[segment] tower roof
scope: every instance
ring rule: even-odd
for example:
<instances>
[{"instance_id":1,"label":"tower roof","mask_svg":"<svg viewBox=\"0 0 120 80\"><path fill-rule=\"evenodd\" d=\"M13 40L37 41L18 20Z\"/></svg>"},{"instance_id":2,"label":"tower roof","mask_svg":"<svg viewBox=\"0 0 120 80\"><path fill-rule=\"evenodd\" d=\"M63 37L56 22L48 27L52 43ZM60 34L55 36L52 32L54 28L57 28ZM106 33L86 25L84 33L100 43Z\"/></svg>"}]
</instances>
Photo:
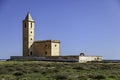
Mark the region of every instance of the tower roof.
<instances>
[{"instance_id":1,"label":"tower roof","mask_svg":"<svg viewBox=\"0 0 120 80\"><path fill-rule=\"evenodd\" d=\"M29 12L28 11L27 15L24 20L33 21L34 21L31 16Z\"/></svg>"}]
</instances>

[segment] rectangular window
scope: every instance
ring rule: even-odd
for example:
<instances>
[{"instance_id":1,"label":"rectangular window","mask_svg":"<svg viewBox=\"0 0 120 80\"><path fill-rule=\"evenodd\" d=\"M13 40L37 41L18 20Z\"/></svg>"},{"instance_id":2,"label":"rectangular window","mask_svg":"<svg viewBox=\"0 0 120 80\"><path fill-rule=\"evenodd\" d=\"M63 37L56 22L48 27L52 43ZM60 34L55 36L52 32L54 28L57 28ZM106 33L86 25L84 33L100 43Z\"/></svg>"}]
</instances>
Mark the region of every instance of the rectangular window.
<instances>
[{"instance_id":1,"label":"rectangular window","mask_svg":"<svg viewBox=\"0 0 120 80\"><path fill-rule=\"evenodd\" d=\"M26 28L26 23L24 23L24 28Z\"/></svg>"},{"instance_id":2,"label":"rectangular window","mask_svg":"<svg viewBox=\"0 0 120 80\"><path fill-rule=\"evenodd\" d=\"M47 51L46 50L45 55L47 55Z\"/></svg>"},{"instance_id":3,"label":"rectangular window","mask_svg":"<svg viewBox=\"0 0 120 80\"><path fill-rule=\"evenodd\" d=\"M31 50L30 55L32 55L32 51Z\"/></svg>"},{"instance_id":4,"label":"rectangular window","mask_svg":"<svg viewBox=\"0 0 120 80\"><path fill-rule=\"evenodd\" d=\"M31 29L32 27L32 21L31 23Z\"/></svg>"}]
</instances>

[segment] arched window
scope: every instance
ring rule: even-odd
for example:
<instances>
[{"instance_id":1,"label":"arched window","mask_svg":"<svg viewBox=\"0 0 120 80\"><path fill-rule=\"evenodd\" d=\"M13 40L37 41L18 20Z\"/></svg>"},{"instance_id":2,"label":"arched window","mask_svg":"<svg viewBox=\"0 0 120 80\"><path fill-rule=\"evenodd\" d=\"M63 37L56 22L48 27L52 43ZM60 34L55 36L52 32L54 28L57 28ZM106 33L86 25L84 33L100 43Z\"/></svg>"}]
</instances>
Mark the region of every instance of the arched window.
<instances>
[{"instance_id":1,"label":"arched window","mask_svg":"<svg viewBox=\"0 0 120 80\"><path fill-rule=\"evenodd\" d=\"M80 53L80 56L85 56L85 54L84 53Z\"/></svg>"}]
</instances>

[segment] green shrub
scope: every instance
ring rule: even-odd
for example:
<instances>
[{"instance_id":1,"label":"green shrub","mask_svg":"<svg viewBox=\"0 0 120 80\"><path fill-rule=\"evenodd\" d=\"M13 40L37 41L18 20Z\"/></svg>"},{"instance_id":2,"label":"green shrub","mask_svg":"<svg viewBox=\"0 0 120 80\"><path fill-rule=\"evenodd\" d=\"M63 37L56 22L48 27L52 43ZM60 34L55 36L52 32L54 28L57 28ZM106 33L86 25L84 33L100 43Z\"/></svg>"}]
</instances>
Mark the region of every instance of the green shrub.
<instances>
[{"instance_id":1,"label":"green shrub","mask_svg":"<svg viewBox=\"0 0 120 80\"><path fill-rule=\"evenodd\" d=\"M67 80L67 76L64 74L57 74L56 76L55 74L55 79L58 80Z\"/></svg>"},{"instance_id":2,"label":"green shrub","mask_svg":"<svg viewBox=\"0 0 120 80\"><path fill-rule=\"evenodd\" d=\"M115 79L117 77L113 75L107 77L110 78Z\"/></svg>"},{"instance_id":3,"label":"green shrub","mask_svg":"<svg viewBox=\"0 0 120 80\"><path fill-rule=\"evenodd\" d=\"M105 79L107 78L103 75L97 75L97 77L96 75L94 79L99 79L97 80Z\"/></svg>"},{"instance_id":4,"label":"green shrub","mask_svg":"<svg viewBox=\"0 0 120 80\"><path fill-rule=\"evenodd\" d=\"M21 76L25 73L18 71L13 74L15 76Z\"/></svg>"},{"instance_id":5,"label":"green shrub","mask_svg":"<svg viewBox=\"0 0 120 80\"><path fill-rule=\"evenodd\" d=\"M80 80L88 80L88 77L84 75L82 75L77 78Z\"/></svg>"},{"instance_id":6,"label":"green shrub","mask_svg":"<svg viewBox=\"0 0 120 80\"><path fill-rule=\"evenodd\" d=\"M75 65L74 64L73 69L80 70L89 70L89 66L84 65L86 64L82 64L80 65Z\"/></svg>"}]
</instances>

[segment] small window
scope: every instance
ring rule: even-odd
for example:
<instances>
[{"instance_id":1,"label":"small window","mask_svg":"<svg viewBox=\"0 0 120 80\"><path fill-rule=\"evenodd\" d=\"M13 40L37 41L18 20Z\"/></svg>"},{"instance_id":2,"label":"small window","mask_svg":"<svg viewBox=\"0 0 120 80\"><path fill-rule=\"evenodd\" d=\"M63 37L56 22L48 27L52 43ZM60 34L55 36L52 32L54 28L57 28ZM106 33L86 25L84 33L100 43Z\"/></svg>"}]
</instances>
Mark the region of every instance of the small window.
<instances>
[{"instance_id":1,"label":"small window","mask_svg":"<svg viewBox=\"0 0 120 80\"><path fill-rule=\"evenodd\" d=\"M47 47L47 45L44 46Z\"/></svg>"},{"instance_id":2,"label":"small window","mask_svg":"<svg viewBox=\"0 0 120 80\"><path fill-rule=\"evenodd\" d=\"M47 52L45 52L45 55L47 55Z\"/></svg>"},{"instance_id":3,"label":"small window","mask_svg":"<svg viewBox=\"0 0 120 80\"><path fill-rule=\"evenodd\" d=\"M32 51L31 50L30 55L32 55Z\"/></svg>"},{"instance_id":4,"label":"small window","mask_svg":"<svg viewBox=\"0 0 120 80\"><path fill-rule=\"evenodd\" d=\"M26 28L26 23L24 23L24 28Z\"/></svg>"},{"instance_id":5,"label":"small window","mask_svg":"<svg viewBox=\"0 0 120 80\"><path fill-rule=\"evenodd\" d=\"M32 41L32 38L31 39Z\"/></svg>"},{"instance_id":6,"label":"small window","mask_svg":"<svg viewBox=\"0 0 120 80\"><path fill-rule=\"evenodd\" d=\"M56 44L55 47L57 46Z\"/></svg>"},{"instance_id":7,"label":"small window","mask_svg":"<svg viewBox=\"0 0 120 80\"><path fill-rule=\"evenodd\" d=\"M32 21L31 23L31 29L32 27Z\"/></svg>"},{"instance_id":8,"label":"small window","mask_svg":"<svg viewBox=\"0 0 120 80\"><path fill-rule=\"evenodd\" d=\"M31 32L32 34L32 31Z\"/></svg>"},{"instance_id":9,"label":"small window","mask_svg":"<svg viewBox=\"0 0 120 80\"><path fill-rule=\"evenodd\" d=\"M80 56L85 56L85 54L84 53L80 53Z\"/></svg>"},{"instance_id":10,"label":"small window","mask_svg":"<svg viewBox=\"0 0 120 80\"><path fill-rule=\"evenodd\" d=\"M99 56L98 58L97 56L97 60L100 60Z\"/></svg>"}]
</instances>

